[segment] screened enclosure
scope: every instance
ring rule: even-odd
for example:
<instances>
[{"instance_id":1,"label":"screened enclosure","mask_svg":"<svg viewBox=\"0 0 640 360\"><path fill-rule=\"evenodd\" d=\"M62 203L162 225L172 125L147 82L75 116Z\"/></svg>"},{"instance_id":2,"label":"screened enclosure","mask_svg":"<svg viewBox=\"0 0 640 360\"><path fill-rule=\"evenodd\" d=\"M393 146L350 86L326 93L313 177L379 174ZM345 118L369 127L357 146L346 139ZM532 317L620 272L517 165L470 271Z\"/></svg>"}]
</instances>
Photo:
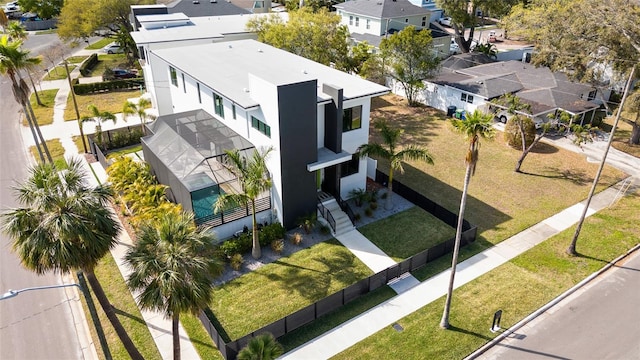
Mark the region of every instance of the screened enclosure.
<instances>
[{"instance_id":1,"label":"screened enclosure","mask_svg":"<svg viewBox=\"0 0 640 360\"><path fill-rule=\"evenodd\" d=\"M242 156L249 157L255 149L252 144L203 110L196 110L182 113L161 116L147 126L149 135L141 139L145 159L150 165L159 182L169 186L168 195L169 199L182 205L185 210L193 212L197 224L208 223L215 226L249 215L249 210L243 207L230 209L215 214L213 209L219 195L227 193L241 193L241 187L235 176L222 165L227 159L225 150L239 149ZM260 208L270 208L270 197L268 192L259 197Z\"/></svg>"}]
</instances>

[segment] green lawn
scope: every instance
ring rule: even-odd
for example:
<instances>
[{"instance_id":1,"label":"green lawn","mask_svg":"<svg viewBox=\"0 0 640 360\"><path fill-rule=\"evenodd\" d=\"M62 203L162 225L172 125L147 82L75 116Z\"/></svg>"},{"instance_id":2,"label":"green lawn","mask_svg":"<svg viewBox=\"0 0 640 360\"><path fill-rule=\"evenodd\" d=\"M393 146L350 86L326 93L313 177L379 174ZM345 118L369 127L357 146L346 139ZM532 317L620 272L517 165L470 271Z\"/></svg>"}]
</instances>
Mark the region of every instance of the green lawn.
<instances>
[{"instance_id":1,"label":"green lawn","mask_svg":"<svg viewBox=\"0 0 640 360\"><path fill-rule=\"evenodd\" d=\"M65 59L67 60L69 64L79 64L81 63L89 57L87 56L72 56Z\"/></svg>"},{"instance_id":2,"label":"green lawn","mask_svg":"<svg viewBox=\"0 0 640 360\"><path fill-rule=\"evenodd\" d=\"M59 65L52 69L48 72L48 74L42 79L46 81L57 80L66 79L67 77L67 73L65 68L63 65ZM76 66L74 65L68 65L69 71L70 73L74 70Z\"/></svg>"},{"instance_id":3,"label":"green lawn","mask_svg":"<svg viewBox=\"0 0 640 360\"><path fill-rule=\"evenodd\" d=\"M479 227L479 237L493 244L497 243L586 198L598 165L586 162L583 155L563 150L547 144L542 144L533 150L524 161L522 168L523 173L515 173L513 169L520 152L505 145L501 133L497 131L495 140L481 142L476 172L470 183L465 218ZM439 111L427 107L409 108L404 100L399 106L397 96L387 95L373 100L371 119L385 118L405 130L401 144L415 144L427 147L433 156L435 165L428 165L416 162L409 162L404 165L405 174L395 174L395 178L453 212L458 212L465 171L464 163L466 143L461 135L453 131L449 120ZM608 166L603 173L598 191L622 179L625 174ZM384 172L388 172L388 163L380 159L377 168ZM372 129L370 139L380 142L376 131Z\"/></svg>"},{"instance_id":4,"label":"green lawn","mask_svg":"<svg viewBox=\"0 0 640 360\"><path fill-rule=\"evenodd\" d=\"M370 270L349 251L334 239L297 252L287 258L283 258L240 277L215 289L211 309L232 340L239 338L270 323L294 312L373 274Z\"/></svg>"},{"instance_id":5,"label":"green lawn","mask_svg":"<svg viewBox=\"0 0 640 360\"><path fill-rule=\"evenodd\" d=\"M42 106L38 105L35 94L31 94L30 99L31 104L38 123L41 126L48 125L53 122L53 115L55 102L55 98L59 89L52 89L50 90L44 90L38 92L39 97L43 105ZM25 117L22 122L24 126L28 126L28 123Z\"/></svg>"},{"instance_id":6,"label":"green lawn","mask_svg":"<svg viewBox=\"0 0 640 360\"><path fill-rule=\"evenodd\" d=\"M101 49L107 45L108 45L113 42L114 42L114 39L108 38L103 38L93 43L86 47L85 46L85 50L96 50Z\"/></svg>"},{"instance_id":7,"label":"green lawn","mask_svg":"<svg viewBox=\"0 0 640 360\"><path fill-rule=\"evenodd\" d=\"M110 159L129 154L137 152L142 150L142 145L138 145L136 146L128 147L111 152L110 151L106 158Z\"/></svg>"},{"instance_id":8,"label":"green lawn","mask_svg":"<svg viewBox=\"0 0 640 360\"><path fill-rule=\"evenodd\" d=\"M117 68L128 69L132 67L128 62L126 56L123 54L100 54L98 57L99 61L93 68L88 76L101 76L106 69L112 69Z\"/></svg>"},{"instance_id":9,"label":"green lawn","mask_svg":"<svg viewBox=\"0 0 640 360\"><path fill-rule=\"evenodd\" d=\"M585 223L577 246L580 257L569 257L564 253L573 235L574 227L570 228L501 266L454 291L449 330L440 330L439 325L444 303L444 297L424 307L418 311L398 321L405 331L400 332L388 327L334 357L338 359L366 359L375 358L382 354L389 358L410 359L461 359L497 335L489 331L493 314L497 309L503 309L502 328L508 328L546 303L640 242L637 225L640 221L640 192L624 198L615 206L592 216Z\"/></svg>"},{"instance_id":10,"label":"green lawn","mask_svg":"<svg viewBox=\"0 0 640 360\"><path fill-rule=\"evenodd\" d=\"M429 213L416 206L412 208L360 228L358 230L388 255L398 262L449 239L455 236L455 230Z\"/></svg>"},{"instance_id":11,"label":"green lawn","mask_svg":"<svg viewBox=\"0 0 640 360\"><path fill-rule=\"evenodd\" d=\"M90 116L91 114L88 109L89 104L95 105L100 111L108 111L114 113L121 113L124 103L130 98L138 97L141 95L139 90L133 90L129 91L118 91L85 95L76 95L76 99L81 118L84 116ZM73 101L70 95L67 100L67 105L65 109L64 116L65 121L76 121L76 116Z\"/></svg>"},{"instance_id":12,"label":"green lawn","mask_svg":"<svg viewBox=\"0 0 640 360\"><path fill-rule=\"evenodd\" d=\"M59 138L46 140L46 144L50 154L55 164L58 169L66 169L67 165L66 161L64 157L65 151L60 141L61 140ZM31 154L36 161L40 162L38 151L34 145L29 147L29 149ZM43 155L46 160L46 154L42 147Z\"/></svg>"}]
</instances>

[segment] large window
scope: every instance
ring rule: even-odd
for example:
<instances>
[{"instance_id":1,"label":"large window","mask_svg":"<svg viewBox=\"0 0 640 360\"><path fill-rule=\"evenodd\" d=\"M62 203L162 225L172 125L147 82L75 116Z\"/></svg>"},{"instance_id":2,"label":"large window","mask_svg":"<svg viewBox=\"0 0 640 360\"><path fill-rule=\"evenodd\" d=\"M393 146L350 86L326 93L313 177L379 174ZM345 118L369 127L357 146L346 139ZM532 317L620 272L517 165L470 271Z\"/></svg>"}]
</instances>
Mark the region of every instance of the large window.
<instances>
[{"instance_id":1,"label":"large window","mask_svg":"<svg viewBox=\"0 0 640 360\"><path fill-rule=\"evenodd\" d=\"M347 162L340 164L341 166L341 177L345 177L358 173L359 171L360 158L359 158L358 154L353 154L351 160Z\"/></svg>"},{"instance_id":2,"label":"large window","mask_svg":"<svg viewBox=\"0 0 640 360\"><path fill-rule=\"evenodd\" d=\"M270 126L269 126L255 117L251 116L252 127L256 129L265 135L270 138L271 136L270 130Z\"/></svg>"},{"instance_id":3,"label":"large window","mask_svg":"<svg viewBox=\"0 0 640 360\"><path fill-rule=\"evenodd\" d=\"M172 85L176 86L176 87L178 86L177 73L174 67L169 67L170 72L170 76Z\"/></svg>"},{"instance_id":4,"label":"large window","mask_svg":"<svg viewBox=\"0 0 640 360\"><path fill-rule=\"evenodd\" d=\"M223 98L219 95L215 93L213 93L214 107L215 114L220 116L220 117L224 118Z\"/></svg>"},{"instance_id":5,"label":"large window","mask_svg":"<svg viewBox=\"0 0 640 360\"><path fill-rule=\"evenodd\" d=\"M361 120L362 106L357 106L352 108L344 109L343 114L343 132L345 132L361 128Z\"/></svg>"},{"instance_id":6,"label":"large window","mask_svg":"<svg viewBox=\"0 0 640 360\"><path fill-rule=\"evenodd\" d=\"M475 98L471 95L465 94L467 93L462 93L461 96L461 101L469 103L473 103L474 99Z\"/></svg>"}]
</instances>

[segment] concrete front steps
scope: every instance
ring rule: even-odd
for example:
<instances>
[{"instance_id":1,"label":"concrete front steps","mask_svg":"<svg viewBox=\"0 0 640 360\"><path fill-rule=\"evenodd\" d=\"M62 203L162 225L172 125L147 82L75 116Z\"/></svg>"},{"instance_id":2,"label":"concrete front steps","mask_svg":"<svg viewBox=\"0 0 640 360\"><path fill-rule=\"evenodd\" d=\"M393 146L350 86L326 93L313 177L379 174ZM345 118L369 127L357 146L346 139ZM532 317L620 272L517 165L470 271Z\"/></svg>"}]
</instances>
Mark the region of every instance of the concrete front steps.
<instances>
[{"instance_id":1,"label":"concrete front steps","mask_svg":"<svg viewBox=\"0 0 640 360\"><path fill-rule=\"evenodd\" d=\"M356 229L346 213L341 209L338 203L334 198L323 200L322 204L325 208L332 216L335 221L336 227L335 226L334 236L340 235Z\"/></svg>"}]
</instances>

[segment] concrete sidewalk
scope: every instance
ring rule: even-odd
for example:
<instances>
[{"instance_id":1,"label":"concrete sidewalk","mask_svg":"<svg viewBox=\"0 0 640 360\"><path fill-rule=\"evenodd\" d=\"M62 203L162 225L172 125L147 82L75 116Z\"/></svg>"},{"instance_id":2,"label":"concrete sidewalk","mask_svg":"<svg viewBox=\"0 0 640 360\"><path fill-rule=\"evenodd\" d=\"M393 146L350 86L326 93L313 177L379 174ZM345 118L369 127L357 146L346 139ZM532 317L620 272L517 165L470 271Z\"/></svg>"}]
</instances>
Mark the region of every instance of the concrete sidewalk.
<instances>
[{"instance_id":1,"label":"concrete sidewalk","mask_svg":"<svg viewBox=\"0 0 640 360\"><path fill-rule=\"evenodd\" d=\"M362 340L441 297L446 294L450 270L446 270L399 295L338 326L332 330L304 344L284 355L281 359L327 359L343 351ZM545 240L577 223L584 208L583 201L502 242L460 263L457 267L455 289L496 268ZM591 215L608 206L618 195L618 191L622 182L604 191L595 195L586 215ZM636 186L640 185L638 180Z\"/></svg>"}]
</instances>

